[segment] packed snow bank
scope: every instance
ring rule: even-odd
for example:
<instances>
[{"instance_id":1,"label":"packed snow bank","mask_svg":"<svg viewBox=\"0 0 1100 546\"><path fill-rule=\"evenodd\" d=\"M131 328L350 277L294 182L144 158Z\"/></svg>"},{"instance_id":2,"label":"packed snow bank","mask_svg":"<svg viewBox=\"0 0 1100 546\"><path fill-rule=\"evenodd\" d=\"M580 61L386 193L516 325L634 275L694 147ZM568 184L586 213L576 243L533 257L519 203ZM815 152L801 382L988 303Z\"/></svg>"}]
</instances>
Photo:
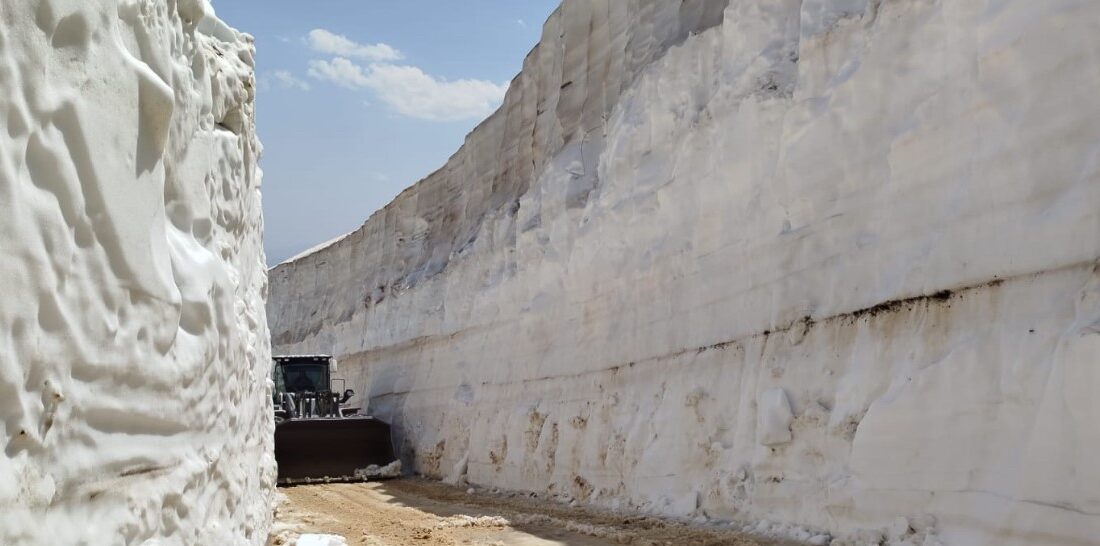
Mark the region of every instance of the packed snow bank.
<instances>
[{"instance_id":1,"label":"packed snow bank","mask_svg":"<svg viewBox=\"0 0 1100 546\"><path fill-rule=\"evenodd\" d=\"M560 494L606 506L744 522L774 530L798 525L847 543L978 545L1095 544L1100 536L1100 397L1100 272L1100 72L1100 3L1075 0L972 2L839 0L655 1L569 0L548 20L541 45L529 55L501 110L484 122L444 168L405 192L353 234L273 270L270 318L280 352L334 351L374 414L392 421L407 465L417 472L483 485Z\"/></svg>"},{"instance_id":2,"label":"packed snow bank","mask_svg":"<svg viewBox=\"0 0 1100 546\"><path fill-rule=\"evenodd\" d=\"M0 260L0 538L0 544L263 544L270 521L270 496L275 478L270 442L273 425L268 394L269 346L263 299L265 282L256 139L253 126L253 47L250 39L219 22L203 0L4 1L0 3Z\"/></svg>"}]
</instances>

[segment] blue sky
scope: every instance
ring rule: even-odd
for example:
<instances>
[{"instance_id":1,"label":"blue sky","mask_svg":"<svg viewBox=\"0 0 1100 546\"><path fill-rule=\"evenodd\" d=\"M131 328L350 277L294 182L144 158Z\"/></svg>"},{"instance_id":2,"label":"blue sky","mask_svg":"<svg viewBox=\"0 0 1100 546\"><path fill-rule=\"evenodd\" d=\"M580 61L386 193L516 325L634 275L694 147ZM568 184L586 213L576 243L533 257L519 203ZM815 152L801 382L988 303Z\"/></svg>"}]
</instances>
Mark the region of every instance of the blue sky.
<instances>
[{"instance_id":1,"label":"blue sky","mask_svg":"<svg viewBox=\"0 0 1100 546\"><path fill-rule=\"evenodd\" d=\"M506 85L522 67L522 60L539 39L542 24L559 2L554 0L212 0L219 18L256 38L258 83L257 122L263 145L265 236L269 264L273 265L305 249L352 230L402 190L443 165L473 127L498 105Z\"/></svg>"}]
</instances>

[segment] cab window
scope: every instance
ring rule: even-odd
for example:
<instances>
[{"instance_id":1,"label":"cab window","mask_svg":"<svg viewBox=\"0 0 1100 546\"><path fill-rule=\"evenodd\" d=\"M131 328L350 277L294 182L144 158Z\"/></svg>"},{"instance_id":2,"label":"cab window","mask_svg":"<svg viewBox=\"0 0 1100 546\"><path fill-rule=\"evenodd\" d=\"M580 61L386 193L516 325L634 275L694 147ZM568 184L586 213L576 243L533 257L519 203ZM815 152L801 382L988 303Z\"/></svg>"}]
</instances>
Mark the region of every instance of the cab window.
<instances>
[{"instance_id":1,"label":"cab window","mask_svg":"<svg viewBox=\"0 0 1100 546\"><path fill-rule=\"evenodd\" d=\"M325 366L314 364L288 364L284 366L284 384L286 389L293 392L309 391L316 392L329 389L325 379Z\"/></svg>"}]
</instances>

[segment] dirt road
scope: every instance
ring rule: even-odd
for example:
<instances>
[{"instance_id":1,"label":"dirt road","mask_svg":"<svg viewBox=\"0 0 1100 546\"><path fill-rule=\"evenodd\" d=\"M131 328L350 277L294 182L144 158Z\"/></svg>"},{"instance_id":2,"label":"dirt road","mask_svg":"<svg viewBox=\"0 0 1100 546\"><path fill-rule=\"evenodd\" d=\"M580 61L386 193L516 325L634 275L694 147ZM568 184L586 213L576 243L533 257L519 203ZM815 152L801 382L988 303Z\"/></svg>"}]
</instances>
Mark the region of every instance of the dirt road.
<instances>
[{"instance_id":1,"label":"dirt road","mask_svg":"<svg viewBox=\"0 0 1100 546\"><path fill-rule=\"evenodd\" d=\"M495 495L481 492L469 494L464 490L421 479L404 479L372 483L312 485L280 489L288 498L278 511L276 529L269 542L270 546L293 544L298 532L343 535L350 546L457 545L486 546L602 546L627 544L638 545L776 546L780 543L751 539L720 528L696 526L650 517L625 516L607 511L579 508L518 496Z\"/></svg>"}]
</instances>

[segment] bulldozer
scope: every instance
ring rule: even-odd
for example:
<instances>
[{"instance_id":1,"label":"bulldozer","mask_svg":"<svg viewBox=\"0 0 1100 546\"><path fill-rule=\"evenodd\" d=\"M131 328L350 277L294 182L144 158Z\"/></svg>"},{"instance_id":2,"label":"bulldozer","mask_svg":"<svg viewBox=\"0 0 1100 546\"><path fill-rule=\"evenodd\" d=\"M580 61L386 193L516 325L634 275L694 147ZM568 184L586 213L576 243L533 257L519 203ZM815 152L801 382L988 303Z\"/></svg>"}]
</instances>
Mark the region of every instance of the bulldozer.
<instances>
[{"instance_id":1,"label":"bulldozer","mask_svg":"<svg viewBox=\"0 0 1100 546\"><path fill-rule=\"evenodd\" d=\"M400 463L395 456L389 424L361 413L359 408L348 407L347 403L356 393L347 388L344 380L333 376L336 371L336 361L330 355L300 355L296 356L274 356L273 365L275 427L274 446L279 485L322 482L352 482L376 478L395 477L400 474Z\"/></svg>"}]
</instances>

